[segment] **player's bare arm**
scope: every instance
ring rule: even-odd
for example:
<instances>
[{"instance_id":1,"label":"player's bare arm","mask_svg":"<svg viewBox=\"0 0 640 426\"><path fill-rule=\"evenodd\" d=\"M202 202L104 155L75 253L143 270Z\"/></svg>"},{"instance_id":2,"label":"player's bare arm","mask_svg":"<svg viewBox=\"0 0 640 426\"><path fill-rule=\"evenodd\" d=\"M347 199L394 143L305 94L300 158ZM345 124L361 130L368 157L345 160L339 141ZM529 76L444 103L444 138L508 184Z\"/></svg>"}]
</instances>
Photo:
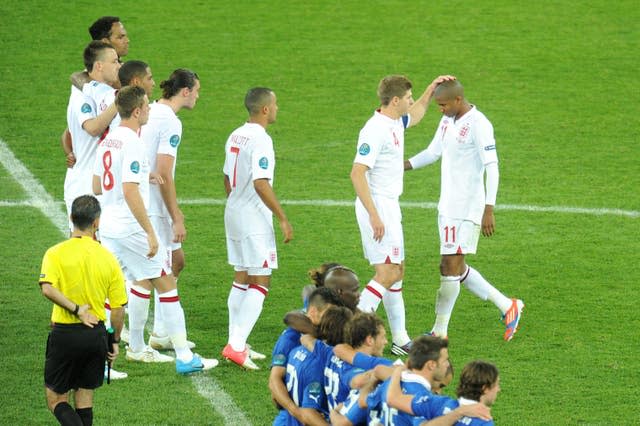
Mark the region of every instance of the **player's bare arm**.
<instances>
[{"instance_id":1,"label":"player's bare arm","mask_svg":"<svg viewBox=\"0 0 640 426\"><path fill-rule=\"evenodd\" d=\"M475 403L477 404L463 405L448 413L430 420L422 422L420 426L448 426L456 424L457 421L464 417L476 417L485 420L491 420L492 418L490 414L490 408L481 403Z\"/></svg>"},{"instance_id":2,"label":"player's bare arm","mask_svg":"<svg viewBox=\"0 0 640 426\"><path fill-rule=\"evenodd\" d=\"M482 232L483 236L489 237L493 235L495 231L495 226L494 205L485 205L484 212L482 218Z\"/></svg>"},{"instance_id":3,"label":"player's bare arm","mask_svg":"<svg viewBox=\"0 0 640 426\"><path fill-rule=\"evenodd\" d=\"M112 328L114 329L114 336L118 342L119 341L121 332L124 322L124 316L125 314L124 307L117 307L119 308L112 307L110 319ZM108 348L109 350L107 355L109 360L113 362L119 354L119 343L114 343L111 348Z\"/></svg>"},{"instance_id":4,"label":"player's bare arm","mask_svg":"<svg viewBox=\"0 0 640 426\"><path fill-rule=\"evenodd\" d=\"M78 89L82 91L84 84L91 82L91 78L86 70L75 72L70 76L70 80L73 86L74 86Z\"/></svg>"},{"instance_id":5,"label":"player's bare arm","mask_svg":"<svg viewBox=\"0 0 640 426\"><path fill-rule=\"evenodd\" d=\"M93 175L92 186L93 193L96 195L101 195L102 193L101 177L97 175Z\"/></svg>"},{"instance_id":6,"label":"player's bare arm","mask_svg":"<svg viewBox=\"0 0 640 426\"><path fill-rule=\"evenodd\" d=\"M352 364L355 356L357 352L353 348L350 344L342 343L334 346L333 352L336 356L347 363Z\"/></svg>"},{"instance_id":7,"label":"player's bare arm","mask_svg":"<svg viewBox=\"0 0 640 426\"><path fill-rule=\"evenodd\" d=\"M396 368L392 373L387 395L387 402L389 406L405 412L411 415L414 415L411 405L414 395L405 394L403 393L400 385L401 375L404 370L403 368Z\"/></svg>"},{"instance_id":8,"label":"player's bare arm","mask_svg":"<svg viewBox=\"0 0 640 426\"><path fill-rule=\"evenodd\" d=\"M284 322L286 325L303 334L312 334L316 332L316 328L311 321L305 314L300 311L293 311L286 314L284 318Z\"/></svg>"},{"instance_id":9,"label":"player's bare arm","mask_svg":"<svg viewBox=\"0 0 640 426\"><path fill-rule=\"evenodd\" d=\"M76 159L72 149L72 142L71 135L67 127L63 132L61 136L61 146L65 154L66 160L66 164L67 168L73 168L76 162Z\"/></svg>"},{"instance_id":10,"label":"player's bare arm","mask_svg":"<svg viewBox=\"0 0 640 426\"><path fill-rule=\"evenodd\" d=\"M383 222L380 218L372 198L368 184L366 180L366 173L368 168L365 164L354 163L352 169L350 177L356 194L369 214L370 221L373 231L373 239L380 242L384 236L385 230Z\"/></svg>"},{"instance_id":11,"label":"player's bare arm","mask_svg":"<svg viewBox=\"0 0 640 426\"><path fill-rule=\"evenodd\" d=\"M273 189L269 183L268 179L256 179L254 182L254 187L257 193L263 202L271 211L278 220L284 238L283 242L287 243L293 239L293 229L287 218L287 217L279 202Z\"/></svg>"},{"instance_id":12,"label":"player's bare arm","mask_svg":"<svg viewBox=\"0 0 640 426\"><path fill-rule=\"evenodd\" d=\"M149 252L147 253L147 257L151 258L156 255L159 247L159 244L154 230L149 219L145 206L139 191L138 184L133 182L123 182L123 192L125 200L130 210L147 235L147 239L149 244Z\"/></svg>"},{"instance_id":13,"label":"player's bare arm","mask_svg":"<svg viewBox=\"0 0 640 426\"><path fill-rule=\"evenodd\" d=\"M82 124L82 128L88 133L92 136L97 137L101 135L109 126L111 122L115 117L117 113L115 102L114 102L96 117L86 120Z\"/></svg>"},{"instance_id":14,"label":"player's bare arm","mask_svg":"<svg viewBox=\"0 0 640 426\"><path fill-rule=\"evenodd\" d=\"M404 170L406 171L411 170L414 168L409 160L405 160L404 163Z\"/></svg>"},{"instance_id":15,"label":"player's bare arm","mask_svg":"<svg viewBox=\"0 0 640 426\"><path fill-rule=\"evenodd\" d=\"M232 190L230 181L228 176L226 175L224 175L224 186L227 199Z\"/></svg>"},{"instance_id":16,"label":"player's bare arm","mask_svg":"<svg viewBox=\"0 0 640 426\"><path fill-rule=\"evenodd\" d=\"M186 238L186 230L184 222L184 216L178 204L174 177L173 176L173 170L175 159L173 156L165 154L158 154L156 160L156 172L164 179L164 183L160 188L160 192L166 207L172 220L172 224L174 236L173 243L183 242Z\"/></svg>"},{"instance_id":17,"label":"player's bare arm","mask_svg":"<svg viewBox=\"0 0 640 426\"><path fill-rule=\"evenodd\" d=\"M287 390L285 383L286 368L279 366L272 366L270 374L268 384L273 400L277 407L287 410L290 414L296 418L300 419L300 409L290 397Z\"/></svg>"},{"instance_id":18,"label":"player's bare arm","mask_svg":"<svg viewBox=\"0 0 640 426\"><path fill-rule=\"evenodd\" d=\"M415 101L413 105L409 109L409 114L411 118L409 125L410 128L418 124L424 116L428 108L429 103L438 84L450 80L455 80L456 77L449 75L442 75L433 80L425 90L418 100Z\"/></svg>"},{"instance_id":19,"label":"player's bare arm","mask_svg":"<svg viewBox=\"0 0 640 426\"><path fill-rule=\"evenodd\" d=\"M69 299L61 292L50 283L46 282L41 282L40 285L42 293L47 299L70 312L76 312L76 314L83 324L89 327L93 328L94 325L98 324L98 319L94 314L89 311L90 306L88 304L80 305L75 303Z\"/></svg>"},{"instance_id":20,"label":"player's bare arm","mask_svg":"<svg viewBox=\"0 0 640 426\"><path fill-rule=\"evenodd\" d=\"M300 410L301 414L301 418L298 419L305 425L314 426L329 426L329 425L324 418L324 416L320 414L317 410L310 408L301 408Z\"/></svg>"}]
</instances>

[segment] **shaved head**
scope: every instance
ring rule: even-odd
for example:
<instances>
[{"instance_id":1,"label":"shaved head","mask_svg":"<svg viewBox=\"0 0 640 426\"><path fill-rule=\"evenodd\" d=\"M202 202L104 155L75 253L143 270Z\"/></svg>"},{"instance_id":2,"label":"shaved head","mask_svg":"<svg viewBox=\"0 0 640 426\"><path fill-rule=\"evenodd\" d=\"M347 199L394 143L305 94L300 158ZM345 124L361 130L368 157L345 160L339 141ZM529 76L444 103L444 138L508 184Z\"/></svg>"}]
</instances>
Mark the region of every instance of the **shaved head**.
<instances>
[{"instance_id":1,"label":"shaved head","mask_svg":"<svg viewBox=\"0 0 640 426\"><path fill-rule=\"evenodd\" d=\"M446 100L450 99L454 99L459 96L460 98L464 98L464 92L463 87L458 79L441 82L436 88L434 92L434 96L440 99Z\"/></svg>"}]
</instances>

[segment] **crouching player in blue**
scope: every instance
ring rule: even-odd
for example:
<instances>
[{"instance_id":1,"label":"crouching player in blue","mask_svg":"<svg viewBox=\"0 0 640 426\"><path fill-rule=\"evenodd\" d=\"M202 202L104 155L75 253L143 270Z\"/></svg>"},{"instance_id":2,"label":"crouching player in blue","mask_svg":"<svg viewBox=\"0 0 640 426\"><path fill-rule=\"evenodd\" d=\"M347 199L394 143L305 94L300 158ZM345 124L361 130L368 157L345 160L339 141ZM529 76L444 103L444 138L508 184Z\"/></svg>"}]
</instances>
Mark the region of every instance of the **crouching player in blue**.
<instances>
[{"instance_id":1,"label":"crouching player in blue","mask_svg":"<svg viewBox=\"0 0 640 426\"><path fill-rule=\"evenodd\" d=\"M414 425L429 425L433 426L442 425L455 425L490 426L494 424L491 418L489 407L495 402L497 394L500 390L498 370L494 365L483 361L472 361L464 367L460 377L460 383L457 389L458 400L427 394L404 394L400 386L400 372L394 372L391 379L387 399L388 404L397 409L416 416L414 420Z\"/></svg>"},{"instance_id":2,"label":"crouching player in blue","mask_svg":"<svg viewBox=\"0 0 640 426\"><path fill-rule=\"evenodd\" d=\"M310 351L305 347L301 345L292 350L287 360L285 380L288 393L291 399L299 408L297 416L293 416L289 411L282 409L274 421L273 426L296 425L328 425L328 408L326 404L326 397L323 386L324 363L318 353ZM328 344L333 344L343 341L345 333L345 326L352 317L352 312L348 308L334 306L329 308L322 316L317 333L318 337L325 339Z\"/></svg>"}]
</instances>

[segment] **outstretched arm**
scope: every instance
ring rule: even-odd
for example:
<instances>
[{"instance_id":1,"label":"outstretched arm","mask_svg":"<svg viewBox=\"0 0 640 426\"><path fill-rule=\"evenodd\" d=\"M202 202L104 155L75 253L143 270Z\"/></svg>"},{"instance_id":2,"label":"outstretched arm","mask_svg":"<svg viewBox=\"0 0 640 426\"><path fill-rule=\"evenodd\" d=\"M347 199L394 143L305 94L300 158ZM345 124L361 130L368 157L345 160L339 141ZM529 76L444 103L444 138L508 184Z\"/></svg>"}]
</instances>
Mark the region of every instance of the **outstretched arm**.
<instances>
[{"instance_id":1,"label":"outstretched arm","mask_svg":"<svg viewBox=\"0 0 640 426\"><path fill-rule=\"evenodd\" d=\"M437 77L425 90L421 96L409 109L409 114L411 118L409 125L409 127L417 125L423 118L428 108L428 105L438 84L450 80L455 80L455 76L445 75Z\"/></svg>"}]
</instances>

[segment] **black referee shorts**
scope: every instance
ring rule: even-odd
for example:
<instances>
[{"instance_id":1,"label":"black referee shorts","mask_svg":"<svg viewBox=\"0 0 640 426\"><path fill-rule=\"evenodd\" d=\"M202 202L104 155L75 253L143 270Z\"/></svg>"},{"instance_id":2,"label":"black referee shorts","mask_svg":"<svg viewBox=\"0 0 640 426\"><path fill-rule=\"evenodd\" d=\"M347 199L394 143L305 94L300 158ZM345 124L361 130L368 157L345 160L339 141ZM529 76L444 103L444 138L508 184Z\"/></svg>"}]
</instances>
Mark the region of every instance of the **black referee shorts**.
<instances>
[{"instance_id":1,"label":"black referee shorts","mask_svg":"<svg viewBox=\"0 0 640 426\"><path fill-rule=\"evenodd\" d=\"M102 385L104 378L104 371L107 353L107 337L105 325L101 322L92 328L79 324L54 324L47 341L44 375L45 386L59 394L63 394L72 389L82 388L87 389L94 389Z\"/></svg>"}]
</instances>

